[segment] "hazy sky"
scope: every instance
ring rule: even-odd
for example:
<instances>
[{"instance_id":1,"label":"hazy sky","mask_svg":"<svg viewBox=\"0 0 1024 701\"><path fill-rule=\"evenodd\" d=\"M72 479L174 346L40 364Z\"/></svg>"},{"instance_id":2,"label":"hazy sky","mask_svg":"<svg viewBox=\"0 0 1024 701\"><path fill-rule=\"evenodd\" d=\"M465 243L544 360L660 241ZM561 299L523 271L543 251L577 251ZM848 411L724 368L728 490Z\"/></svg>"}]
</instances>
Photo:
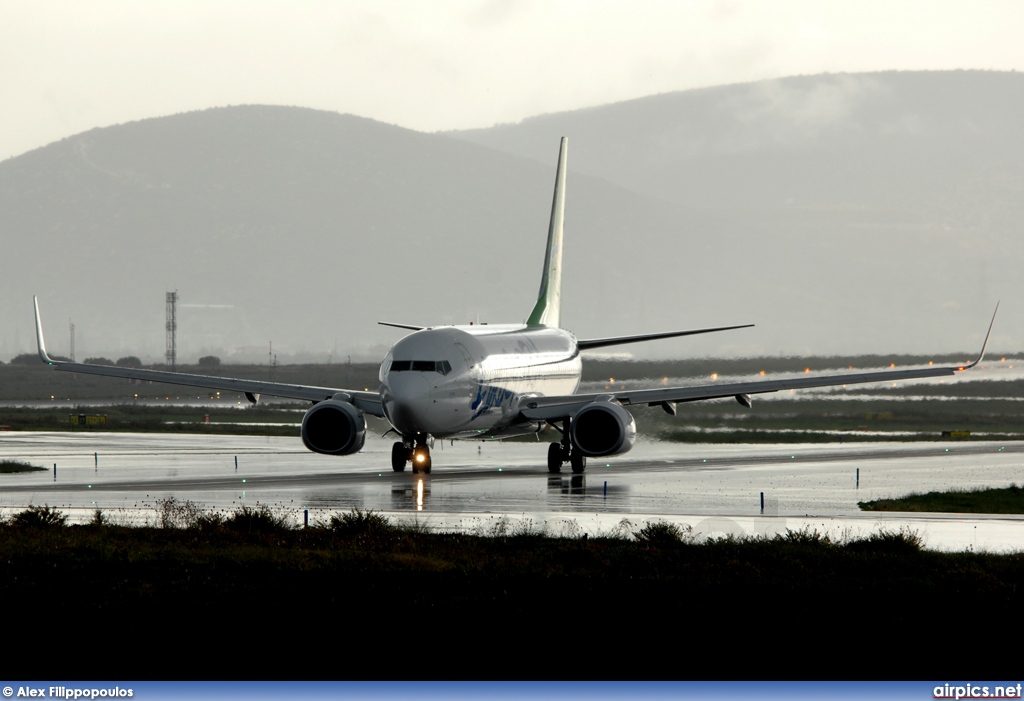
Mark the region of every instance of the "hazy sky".
<instances>
[{"instance_id":1,"label":"hazy sky","mask_svg":"<svg viewBox=\"0 0 1024 701\"><path fill-rule=\"evenodd\" d=\"M97 0L0 0L0 160L91 128L215 106L260 103L303 106L351 113L423 131L487 126L530 116L689 88L801 74L896 69L973 69L1024 70L1024 1L1000 1L734 1L460 0L427 2L372 0L335 1Z\"/></svg>"}]
</instances>

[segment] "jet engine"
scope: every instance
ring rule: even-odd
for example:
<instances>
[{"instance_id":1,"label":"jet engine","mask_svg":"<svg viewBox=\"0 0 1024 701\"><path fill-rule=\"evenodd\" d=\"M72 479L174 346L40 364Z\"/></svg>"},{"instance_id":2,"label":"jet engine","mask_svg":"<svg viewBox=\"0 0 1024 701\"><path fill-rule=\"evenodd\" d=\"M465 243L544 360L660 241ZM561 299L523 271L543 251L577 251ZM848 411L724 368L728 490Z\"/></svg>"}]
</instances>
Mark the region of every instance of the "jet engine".
<instances>
[{"instance_id":1,"label":"jet engine","mask_svg":"<svg viewBox=\"0 0 1024 701\"><path fill-rule=\"evenodd\" d=\"M634 417L620 405L612 402L598 401L589 404L575 414L570 425L570 432L573 445L584 455L594 457L618 454L628 452L634 445L636 434Z\"/></svg>"},{"instance_id":2,"label":"jet engine","mask_svg":"<svg viewBox=\"0 0 1024 701\"><path fill-rule=\"evenodd\" d=\"M301 436L304 444L311 451L324 454L337 455L347 455L360 451L365 443L366 422L362 411L349 402L333 399L317 403L305 413L301 426Z\"/></svg>"}]
</instances>

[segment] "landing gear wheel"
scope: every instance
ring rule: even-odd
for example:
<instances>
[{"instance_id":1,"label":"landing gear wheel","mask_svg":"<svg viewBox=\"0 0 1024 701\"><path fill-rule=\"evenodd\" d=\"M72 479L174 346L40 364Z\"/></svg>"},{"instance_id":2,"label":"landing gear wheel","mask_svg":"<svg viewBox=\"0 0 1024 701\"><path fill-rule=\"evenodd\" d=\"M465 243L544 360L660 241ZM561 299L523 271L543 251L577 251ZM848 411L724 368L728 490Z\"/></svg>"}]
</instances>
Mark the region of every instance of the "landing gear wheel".
<instances>
[{"instance_id":1,"label":"landing gear wheel","mask_svg":"<svg viewBox=\"0 0 1024 701\"><path fill-rule=\"evenodd\" d=\"M578 450L573 450L570 455L570 462L573 473L578 474L584 473L586 466L586 456L582 455Z\"/></svg>"},{"instance_id":2,"label":"landing gear wheel","mask_svg":"<svg viewBox=\"0 0 1024 701\"><path fill-rule=\"evenodd\" d=\"M428 446L424 445L419 445L412 451L412 469L413 473L424 473L429 474L431 471L431 459Z\"/></svg>"},{"instance_id":3,"label":"landing gear wheel","mask_svg":"<svg viewBox=\"0 0 1024 701\"><path fill-rule=\"evenodd\" d=\"M410 452L406 446L401 442L395 442L392 449L391 460L392 467L395 472L404 472L409 461L410 457Z\"/></svg>"},{"instance_id":4,"label":"landing gear wheel","mask_svg":"<svg viewBox=\"0 0 1024 701\"><path fill-rule=\"evenodd\" d=\"M551 443L549 446L547 458L547 468L550 473L560 473L563 462L563 451L560 443Z\"/></svg>"}]
</instances>

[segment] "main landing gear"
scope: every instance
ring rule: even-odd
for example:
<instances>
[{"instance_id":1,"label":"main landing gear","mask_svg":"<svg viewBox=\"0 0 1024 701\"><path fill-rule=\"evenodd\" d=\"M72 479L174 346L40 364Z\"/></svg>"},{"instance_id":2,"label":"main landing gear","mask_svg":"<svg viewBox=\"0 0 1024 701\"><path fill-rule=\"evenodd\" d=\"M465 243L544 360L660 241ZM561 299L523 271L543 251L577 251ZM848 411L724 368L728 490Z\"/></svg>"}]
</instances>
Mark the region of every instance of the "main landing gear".
<instances>
[{"instance_id":1,"label":"main landing gear","mask_svg":"<svg viewBox=\"0 0 1024 701\"><path fill-rule=\"evenodd\" d=\"M403 442L394 442L392 449L392 467L395 472L404 472L407 464L411 461L413 474L422 473L430 474L431 470L431 459L429 447L426 441L426 437L417 436L415 441ZM415 447L410 447L411 443Z\"/></svg>"},{"instance_id":2,"label":"main landing gear","mask_svg":"<svg viewBox=\"0 0 1024 701\"><path fill-rule=\"evenodd\" d=\"M572 445L568 430L568 421L566 421L562 430L562 439L560 443L551 443L548 450L547 465L549 473L559 473L563 464L567 462L571 465L572 472L576 474L584 474L586 467L586 456Z\"/></svg>"}]
</instances>

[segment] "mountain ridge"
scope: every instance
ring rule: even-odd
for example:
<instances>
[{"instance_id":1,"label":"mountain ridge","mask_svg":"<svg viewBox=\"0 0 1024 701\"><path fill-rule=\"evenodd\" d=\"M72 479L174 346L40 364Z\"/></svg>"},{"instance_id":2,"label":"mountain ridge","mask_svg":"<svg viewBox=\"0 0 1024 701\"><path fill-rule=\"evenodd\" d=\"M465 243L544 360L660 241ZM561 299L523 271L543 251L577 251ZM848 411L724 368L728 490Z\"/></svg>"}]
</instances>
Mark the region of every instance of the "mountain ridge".
<instances>
[{"instance_id":1,"label":"mountain ridge","mask_svg":"<svg viewBox=\"0 0 1024 701\"><path fill-rule=\"evenodd\" d=\"M996 297L1005 300L992 345L1010 350L1020 344L1024 318L1012 302L1024 292L1018 274L1024 255L1017 233L1024 221L1024 171L1013 155L1022 151L1015 126L1024 102L1024 75L949 72L940 74L852 74L804 77L659 95L468 132L420 133L360 117L304 108L249 105L190 112L90 130L0 163L0 229L5 251L0 290L0 358L31 350L34 340L27 298L38 292L54 352L61 353L61 319L74 320L79 355L163 355L163 292L180 288L179 357L213 354L266 361L270 345L285 358L377 357L399 336L374 324L379 318L418 324L521 321L532 307L539 280L559 136L570 136L563 319L579 336L600 336L753 321L756 329L630 349L659 356L929 352L971 349L980 338ZM857 125L886 123L897 125L889 135ZM681 112L663 107L672 101L691 105ZM579 119L599 115L596 126Z\"/></svg>"}]
</instances>

